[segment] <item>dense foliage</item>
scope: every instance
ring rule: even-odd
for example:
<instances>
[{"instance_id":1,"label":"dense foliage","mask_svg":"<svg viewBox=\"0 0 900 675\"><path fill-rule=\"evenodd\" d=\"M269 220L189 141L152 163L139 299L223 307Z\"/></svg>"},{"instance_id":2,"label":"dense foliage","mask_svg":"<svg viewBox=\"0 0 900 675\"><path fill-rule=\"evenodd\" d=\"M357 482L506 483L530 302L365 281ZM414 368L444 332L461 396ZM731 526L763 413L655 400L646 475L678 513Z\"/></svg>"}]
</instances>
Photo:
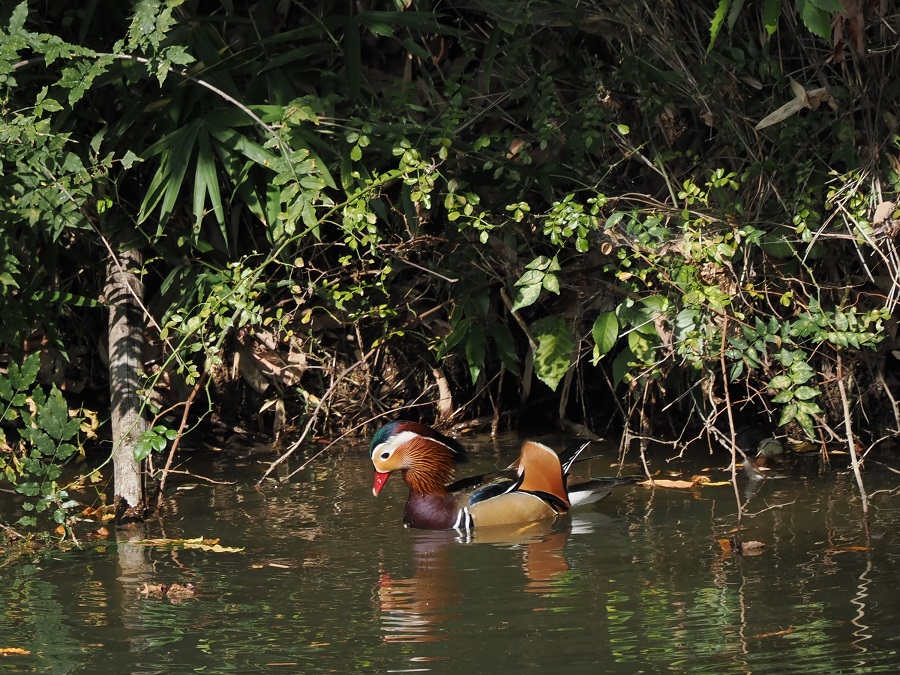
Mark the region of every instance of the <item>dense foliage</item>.
<instances>
[{"instance_id":1,"label":"dense foliage","mask_svg":"<svg viewBox=\"0 0 900 675\"><path fill-rule=\"evenodd\" d=\"M147 292L147 405L156 418L138 451L148 458L172 439L178 406L198 384L210 394L190 417L233 424L258 415L276 435L284 427L351 430L388 412L451 422L482 416L499 424L560 420L588 434L613 428L690 440L697 430L734 429L735 416L765 422L796 439L868 445L895 434L900 424L891 369L900 258L895 247L900 159L897 15L828 1L791 3L693 3L469 2L452 5L406 0L236 3L192 0L32 2L10 7L0 19L0 206L5 224L0 233L0 342L11 381L28 354L40 353L40 397L8 399L0 461L11 486L45 506L66 499L41 466L77 456L70 435L42 445L23 427L26 398L42 409L64 395L70 407L103 407L103 260L125 246L143 249Z\"/></svg>"}]
</instances>

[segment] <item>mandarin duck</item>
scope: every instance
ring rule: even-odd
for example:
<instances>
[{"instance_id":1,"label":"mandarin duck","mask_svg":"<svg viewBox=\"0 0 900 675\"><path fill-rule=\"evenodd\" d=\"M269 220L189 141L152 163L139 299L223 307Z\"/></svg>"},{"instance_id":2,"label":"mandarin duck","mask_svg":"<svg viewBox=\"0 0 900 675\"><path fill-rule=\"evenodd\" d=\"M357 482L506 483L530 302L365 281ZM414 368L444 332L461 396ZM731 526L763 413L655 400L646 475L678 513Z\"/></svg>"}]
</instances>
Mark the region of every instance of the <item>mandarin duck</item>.
<instances>
[{"instance_id":1,"label":"mandarin duck","mask_svg":"<svg viewBox=\"0 0 900 675\"><path fill-rule=\"evenodd\" d=\"M466 451L458 442L422 424L408 421L394 421L380 428L371 441L371 456L375 471L373 493L376 497L393 471L400 471L410 491L404 513L404 526L421 529L470 531L475 528L536 522L563 514L572 506L593 503L609 495L613 486L630 483L632 479L605 478L595 479L569 486L567 482L568 470L587 443L561 456L545 445L532 441L524 442L519 459L507 470L463 479L449 484L456 463L466 461Z\"/></svg>"}]
</instances>

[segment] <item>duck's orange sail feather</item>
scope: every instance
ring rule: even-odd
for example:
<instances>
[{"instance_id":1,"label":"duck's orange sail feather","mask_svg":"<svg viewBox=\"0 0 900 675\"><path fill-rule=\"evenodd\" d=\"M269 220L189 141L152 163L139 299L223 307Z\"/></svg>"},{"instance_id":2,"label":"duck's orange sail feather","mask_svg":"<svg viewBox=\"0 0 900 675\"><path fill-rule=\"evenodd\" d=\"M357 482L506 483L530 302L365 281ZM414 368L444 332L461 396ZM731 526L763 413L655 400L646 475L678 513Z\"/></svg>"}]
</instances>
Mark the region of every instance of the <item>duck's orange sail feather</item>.
<instances>
[{"instance_id":1,"label":"duck's orange sail feather","mask_svg":"<svg viewBox=\"0 0 900 675\"><path fill-rule=\"evenodd\" d=\"M523 479L518 489L523 491L547 493L555 497L568 507L570 504L561 465L558 455L550 448L537 442L527 441L523 446L521 454L516 464L523 475Z\"/></svg>"}]
</instances>

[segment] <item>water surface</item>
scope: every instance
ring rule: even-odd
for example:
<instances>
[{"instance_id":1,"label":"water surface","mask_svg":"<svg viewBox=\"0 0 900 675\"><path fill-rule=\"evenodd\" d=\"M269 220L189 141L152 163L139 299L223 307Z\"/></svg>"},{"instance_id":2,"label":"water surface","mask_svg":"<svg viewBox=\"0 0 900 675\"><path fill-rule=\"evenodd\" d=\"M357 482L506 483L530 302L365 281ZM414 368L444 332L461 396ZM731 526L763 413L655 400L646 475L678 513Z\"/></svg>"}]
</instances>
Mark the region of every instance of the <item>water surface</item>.
<instances>
[{"instance_id":1,"label":"water surface","mask_svg":"<svg viewBox=\"0 0 900 675\"><path fill-rule=\"evenodd\" d=\"M143 537L217 538L222 546L244 548L237 554L128 544L126 535L104 547L21 560L0 569L0 647L19 647L31 654L0 658L2 672L83 673L423 672L476 673L527 671L641 673L897 672L899 668L898 501L892 493L875 495L872 517L874 538L868 551L855 484L846 474L788 471L761 484L749 504L744 538L766 544L760 556L738 556L724 552L719 543L734 525L735 497L731 486L675 491L626 486L609 499L566 518L499 537L481 536L466 542L454 533L410 531L400 525L406 486L394 476L376 500L371 493L372 472L364 445L349 445L324 457L285 483L256 483L266 467L255 460L197 458L188 465L193 472L231 485L183 479ZM519 440L509 436L494 444L484 439L463 439L475 451L460 476L506 465L515 456ZM197 595L179 601L140 593L145 584L195 584ZM865 476L870 491L890 488L896 477L875 467ZM609 476L615 453L607 448L605 457L579 470ZM699 468L656 462L657 466L691 475ZM710 458L709 469L724 469L724 462ZM712 470L714 481L726 473Z\"/></svg>"}]
</instances>

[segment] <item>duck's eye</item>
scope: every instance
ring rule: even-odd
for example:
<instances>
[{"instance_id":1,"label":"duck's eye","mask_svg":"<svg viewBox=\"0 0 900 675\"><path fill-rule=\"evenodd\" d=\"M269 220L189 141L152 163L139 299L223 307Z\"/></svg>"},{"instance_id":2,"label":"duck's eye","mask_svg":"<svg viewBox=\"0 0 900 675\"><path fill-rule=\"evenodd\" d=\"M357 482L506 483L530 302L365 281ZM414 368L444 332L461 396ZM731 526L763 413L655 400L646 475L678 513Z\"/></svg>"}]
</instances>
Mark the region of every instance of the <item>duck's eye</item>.
<instances>
[{"instance_id":1,"label":"duck's eye","mask_svg":"<svg viewBox=\"0 0 900 675\"><path fill-rule=\"evenodd\" d=\"M385 460L389 458L391 454L390 452L385 452L381 454L381 459Z\"/></svg>"}]
</instances>

